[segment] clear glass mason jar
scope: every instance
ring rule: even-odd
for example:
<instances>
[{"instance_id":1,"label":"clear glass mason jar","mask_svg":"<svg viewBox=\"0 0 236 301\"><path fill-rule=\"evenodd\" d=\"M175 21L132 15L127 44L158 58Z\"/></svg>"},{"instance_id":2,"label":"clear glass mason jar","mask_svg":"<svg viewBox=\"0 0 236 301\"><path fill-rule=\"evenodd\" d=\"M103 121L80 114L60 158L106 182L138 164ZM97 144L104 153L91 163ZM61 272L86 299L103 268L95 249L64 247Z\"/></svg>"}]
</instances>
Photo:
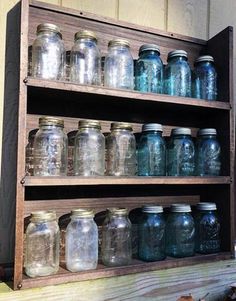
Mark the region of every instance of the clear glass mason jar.
<instances>
[{"instance_id":1,"label":"clear glass mason jar","mask_svg":"<svg viewBox=\"0 0 236 301\"><path fill-rule=\"evenodd\" d=\"M196 147L196 175L199 176L218 176L220 175L221 165L221 147L217 139L217 133L216 129L212 128L204 128L206 129L201 129L198 131Z\"/></svg>"},{"instance_id":2,"label":"clear glass mason jar","mask_svg":"<svg viewBox=\"0 0 236 301\"><path fill-rule=\"evenodd\" d=\"M194 220L195 220L196 235L195 244L195 251L199 253L206 254L215 253L220 251L220 224L219 219L217 213L217 208L215 203L203 202L198 203L196 208L197 210Z\"/></svg>"},{"instance_id":3,"label":"clear glass mason jar","mask_svg":"<svg viewBox=\"0 0 236 301\"><path fill-rule=\"evenodd\" d=\"M38 130L39 129L34 129L30 131L28 135L28 143L26 147L26 175L31 175L31 177L34 173L34 159L33 155L34 147L34 139L36 134Z\"/></svg>"},{"instance_id":4,"label":"clear glass mason jar","mask_svg":"<svg viewBox=\"0 0 236 301\"><path fill-rule=\"evenodd\" d=\"M96 85L101 85L101 58L99 49L97 45L97 39L95 33L91 31L87 30L81 30L75 34L75 41L71 51L71 59L70 76L70 80L77 83L81 84Z\"/></svg>"},{"instance_id":5,"label":"clear glass mason jar","mask_svg":"<svg viewBox=\"0 0 236 301\"><path fill-rule=\"evenodd\" d=\"M63 80L65 76L65 66L66 54L64 45L60 31L59 27L53 24L44 23L37 26L37 37L33 43L32 48L32 76L34 77L52 80Z\"/></svg>"},{"instance_id":6,"label":"clear glass mason jar","mask_svg":"<svg viewBox=\"0 0 236 301\"><path fill-rule=\"evenodd\" d=\"M106 218L103 224L102 235L102 245L101 249L102 253L102 261L104 265L109 266L118 266L127 265L131 263L132 253L132 234L131 223L128 217L128 210L124 208L112 208L108 209L108 213Z\"/></svg>"},{"instance_id":7,"label":"clear glass mason jar","mask_svg":"<svg viewBox=\"0 0 236 301\"><path fill-rule=\"evenodd\" d=\"M195 148L194 143L191 137L191 130L188 128L176 128L171 130L171 137L170 141L168 145L167 154L167 172L168 176L193 176L195 171Z\"/></svg>"},{"instance_id":8,"label":"clear glass mason jar","mask_svg":"<svg viewBox=\"0 0 236 301\"><path fill-rule=\"evenodd\" d=\"M79 120L79 129L75 139L75 150L74 169L75 175L90 176L95 176L104 175L105 169L105 138L101 131L101 126L99 121L93 120Z\"/></svg>"},{"instance_id":9,"label":"clear glass mason jar","mask_svg":"<svg viewBox=\"0 0 236 301\"><path fill-rule=\"evenodd\" d=\"M58 225L56 218L56 213L52 211L39 211L31 213L31 217L30 222L26 230L25 251L25 259L24 261L25 273L30 277L46 276L49 275L54 274L58 271L59 267L59 249L60 233Z\"/></svg>"},{"instance_id":10,"label":"clear glass mason jar","mask_svg":"<svg viewBox=\"0 0 236 301\"><path fill-rule=\"evenodd\" d=\"M184 204L172 204L168 216L166 224L166 255L174 257L179 257L179 258L183 257L194 256L194 251L195 229L194 220L191 214L191 209L190 205Z\"/></svg>"},{"instance_id":11,"label":"clear glass mason jar","mask_svg":"<svg viewBox=\"0 0 236 301\"><path fill-rule=\"evenodd\" d=\"M74 272L85 270L96 269L98 260L98 229L96 224L94 221L94 215L93 211L89 210L81 209L76 209L71 211L71 221L68 225L66 229L66 243L65 248L66 262L66 266L69 271Z\"/></svg>"},{"instance_id":12,"label":"clear glass mason jar","mask_svg":"<svg viewBox=\"0 0 236 301\"><path fill-rule=\"evenodd\" d=\"M107 148L106 152L107 160L107 169L106 171L107 175L116 176L134 176L136 172L136 146L135 137L132 131L132 126L127 123L121 123L117 122L111 124L111 133L107 136L106 140Z\"/></svg>"},{"instance_id":13,"label":"clear glass mason jar","mask_svg":"<svg viewBox=\"0 0 236 301\"><path fill-rule=\"evenodd\" d=\"M165 141L162 136L163 128L162 130L162 125L153 123L144 124L142 128L142 133L141 137L139 141L138 150L138 175L143 176L166 176L166 146Z\"/></svg>"},{"instance_id":14,"label":"clear glass mason jar","mask_svg":"<svg viewBox=\"0 0 236 301\"><path fill-rule=\"evenodd\" d=\"M139 226L139 259L146 261L156 261L165 259L166 256L165 251L165 220L163 214L163 207L155 205L145 205L142 209L142 217Z\"/></svg>"},{"instance_id":15,"label":"clear glass mason jar","mask_svg":"<svg viewBox=\"0 0 236 301\"><path fill-rule=\"evenodd\" d=\"M75 142L75 138L77 134L78 131L76 130L72 131L71 131L67 134L68 140L68 158L67 175L69 176L73 176L74 174L74 158Z\"/></svg>"},{"instance_id":16,"label":"clear glass mason jar","mask_svg":"<svg viewBox=\"0 0 236 301\"><path fill-rule=\"evenodd\" d=\"M34 143L34 176L55 176L66 175L67 171L67 150L68 142L67 135L63 132L64 125L64 121L60 119L52 117L40 117L39 120L39 129L35 136Z\"/></svg>"},{"instance_id":17,"label":"clear glass mason jar","mask_svg":"<svg viewBox=\"0 0 236 301\"><path fill-rule=\"evenodd\" d=\"M136 63L135 70L135 89L139 91L144 92L163 93L163 65L162 61L160 57L160 50L158 46L154 44L145 44L140 47L139 52L139 57Z\"/></svg>"},{"instance_id":18,"label":"clear glass mason jar","mask_svg":"<svg viewBox=\"0 0 236 301\"><path fill-rule=\"evenodd\" d=\"M130 50L130 45L127 40L119 39L115 39L108 42L108 53L105 59L104 72L104 85L110 87L114 88L127 89L133 89L134 85L134 74L133 59Z\"/></svg>"},{"instance_id":19,"label":"clear glass mason jar","mask_svg":"<svg viewBox=\"0 0 236 301\"><path fill-rule=\"evenodd\" d=\"M194 65L195 67L193 71L193 97L202 99L211 100L216 100L217 96L217 73L214 64L214 60L212 56L208 55L204 55L196 59Z\"/></svg>"},{"instance_id":20,"label":"clear glass mason jar","mask_svg":"<svg viewBox=\"0 0 236 301\"><path fill-rule=\"evenodd\" d=\"M168 53L168 57L167 59L168 63L166 67L165 66L164 85L164 93L171 95L173 95L185 97L190 97L191 95L191 71L190 67L188 63L187 52L183 50L175 50Z\"/></svg>"}]
</instances>

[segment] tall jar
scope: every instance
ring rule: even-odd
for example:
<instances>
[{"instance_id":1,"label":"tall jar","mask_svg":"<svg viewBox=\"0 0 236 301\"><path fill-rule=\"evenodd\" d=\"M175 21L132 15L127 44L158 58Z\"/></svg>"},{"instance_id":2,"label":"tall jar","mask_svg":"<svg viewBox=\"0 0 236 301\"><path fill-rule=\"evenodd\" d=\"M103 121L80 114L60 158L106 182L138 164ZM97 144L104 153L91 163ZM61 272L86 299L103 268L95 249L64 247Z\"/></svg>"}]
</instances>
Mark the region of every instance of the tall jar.
<instances>
[{"instance_id":1,"label":"tall jar","mask_svg":"<svg viewBox=\"0 0 236 301\"><path fill-rule=\"evenodd\" d=\"M32 76L34 77L52 80L64 79L65 75L65 66L66 54L64 45L60 31L59 27L53 24L44 23L37 26L37 37L34 41L32 47Z\"/></svg>"},{"instance_id":2,"label":"tall jar","mask_svg":"<svg viewBox=\"0 0 236 301\"><path fill-rule=\"evenodd\" d=\"M171 95L173 95L185 97L190 97L191 95L191 71L190 67L188 63L187 52L183 50L175 50L168 53L168 57L167 59L168 63L165 69L164 89L164 93Z\"/></svg>"},{"instance_id":3,"label":"tall jar","mask_svg":"<svg viewBox=\"0 0 236 301\"><path fill-rule=\"evenodd\" d=\"M31 175L31 177L34 173L34 159L33 155L34 145L34 139L36 134L38 130L39 129L34 129L30 131L28 135L28 143L26 147L26 175Z\"/></svg>"},{"instance_id":4,"label":"tall jar","mask_svg":"<svg viewBox=\"0 0 236 301\"><path fill-rule=\"evenodd\" d=\"M191 214L191 209L190 205L184 204L172 204L170 210L167 220L166 225L166 255L174 257L180 257L178 258L192 256L194 255L194 249L195 229L194 220Z\"/></svg>"},{"instance_id":5,"label":"tall jar","mask_svg":"<svg viewBox=\"0 0 236 301\"><path fill-rule=\"evenodd\" d=\"M138 175L143 176L166 176L166 146L165 141L162 136L163 128L162 130L162 125L153 123L144 124L142 128L142 133L141 137L139 141L138 150Z\"/></svg>"},{"instance_id":6,"label":"tall jar","mask_svg":"<svg viewBox=\"0 0 236 301\"><path fill-rule=\"evenodd\" d=\"M217 73L214 64L214 60L212 56L208 55L198 57L195 61L194 65L195 67L193 73L193 97L198 98L209 100L216 100L217 96Z\"/></svg>"},{"instance_id":7,"label":"tall jar","mask_svg":"<svg viewBox=\"0 0 236 301\"><path fill-rule=\"evenodd\" d=\"M134 83L134 74L133 59L130 50L130 45L127 40L119 39L115 39L108 42L108 53L105 59L104 72L104 85L110 87L114 88L127 89L133 89Z\"/></svg>"},{"instance_id":8,"label":"tall jar","mask_svg":"<svg viewBox=\"0 0 236 301\"><path fill-rule=\"evenodd\" d=\"M49 275L54 274L58 271L59 267L59 249L60 233L58 225L56 218L56 213L52 211L39 211L31 213L31 217L30 222L26 230L25 251L25 262L24 260L25 273L30 277L46 276Z\"/></svg>"},{"instance_id":9,"label":"tall jar","mask_svg":"<svg viewBox=\"0 0 236 301\"><path fill-rule=\"evenodd\" d=\"M97 40L96 36L93 31L85 30L81 30L75 34L75 41L71 51L70 60L71 64L70 71L70 81L82 84L95 85L101 85L101 58L99 49L97 45Z\"/></svg>"},{"instance_id":10,"label":"tall jar","mask_svg":"<svg viewBox=\"0 0 236 301\"><path fill-rule=\"evenodd\" d=\"M99 121L93 120L79 120L79 129L75 139L75 146L74 169L75 175L90 176L95 176L104 175L105 167L105 138L101 131L101 126Z\"/></svg>"},{"instance_id":11,"label":"tall jar","mask_svg":"<svg viewBox=\"0 0 236 301\"><path fill-rule=\"evenodd\" d=\"M193 141L191 137L191 130L188 128L176 128L171 131L171 137L170 141L168 145L167 158L167 174L170 176L194 176L195 166L195 147Z\"/></svg>"},{"instance_id":12,"label":"tall jar","mask_svg":"<svg viewBox=\"0 0 236 301\"><path fill-rule=\"evenodd\" d=\"M217 212L217 208L215 203L202 202L197 204L195 217L196 237L195 248L196 252L204 254L215 253L220 251L220 224Z\"/></svg>"},{"instance_id":13,"label":"tall jar","mask_svg":"<svg viewBox=\"0 0 236 301\"><path fill-rule=\"evenodd\" d=\"M118 266L127 265L131 263L132 253L132 234L131 223L128 217L128 213L127 209L123 208L113 208L108 210L107 216L103 224L102 235L102 245L101 249L102 253L102 261L104 265L109 266Z\"/></svg>"},{"instance_id":14,"label":"tall jar","mask_svg":"<svg viewBox=\"0 0 236 301\"><path fill-rule=\"evenodd\" d=\"M165 259L166 255L165 254L165 220L163 214L163 210L162 206L152 205L145 205L142 209L142 217L139 226L139 259L146 261L156 261Z\"/></svg>"},{"instance_id":15,"label":"tall jar","mask_svg":"<svg viewBox=\"0 0 236 301\"><path fill-rule=\"evenodd\" d=\"M68 142L67 135L63 132L64 125L64 121L60 119L52 117L40 117L39 120L39 129L35 136L34 143L34 176L57 176L66 175L67 171L67 150Z\"/></svg>"},{"instance_id":16,"label":"tall jar","mask_svg":"<svg viewBox=\"0 0 236 301\"><path fill-rule=\"evenodd\" d=\"M70 176L74 175L74 158L75 142L75 138L77 134L78 131L76 130L72 131L71 131L67 134L68 140L68 166L67 175Z\"/></svg>"},{"instance_id":17,"label":"tall jar","mask_svg":"<svg viewBox=\"0 0 236 301\"><path fill-rule=\"evenodd\" d=\"M198 131L196 147L196 175L201 176L218 176L220 175L221 165L221 147L217 138L217 133L216 129L212 128L204 128L206 129L201 129Z\"/></svg>"},{"instance_id":18,"label":"tall jar","mask_svg":"<svg viewBox=\"0 0 236 301\"><path fill-rule=\"evenodd\" d=\"M106 153L107 157L107 169L106 171L107 175L116 176L134 176L136 172L136 146L135 137L132 131L132 126L127 123L117 123L111 123L111 133L107 137L107 149Z\"/></svg>"},{"instance_id":19,"label":"tall jar","mask_svg":"<svg viewBox=\"0 0 236 301\"><path fill-rule=\"evenodd\" d=\"M163 65L162 61L160 57L160 50L158 46L154 44L145 44L140 47L139 52L139 57L136 63L135 70L135 89L139 91L144 92L163 93Z\"/></svg>"},{"instance_id":20,"label":"tall jar","mask_svg":"<svg viewBox=\"0 0 236 301\"><path fill-rule=\"evenodd\" d=\"M71 221L68 225L66 229L66 242L65 246L66 266L68 270L72 272L76 272L84 270L96 269L97 265L98 257L98 229L96 224L94 221L94 216L93 211L89 210L81 209L76 209L71 212Z\"/></svg>"}]
</instances>

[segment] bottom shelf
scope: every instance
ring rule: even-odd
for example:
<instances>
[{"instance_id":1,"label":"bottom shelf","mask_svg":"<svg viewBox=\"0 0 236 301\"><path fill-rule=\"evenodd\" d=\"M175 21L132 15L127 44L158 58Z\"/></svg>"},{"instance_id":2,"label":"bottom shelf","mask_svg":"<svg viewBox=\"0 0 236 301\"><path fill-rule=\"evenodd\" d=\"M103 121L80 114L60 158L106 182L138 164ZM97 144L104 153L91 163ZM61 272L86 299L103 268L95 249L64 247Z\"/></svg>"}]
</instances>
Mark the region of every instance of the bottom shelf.
<instances>
[{"instance_id":1,"label":"bottom shelf","mask_svg":"<svg viewBox=\"0 0 236 301\"><path fill-rule=\"evenodd\" d=\"M138 260L133 259L131 264L127 266L115 267L106 267L103 265L99 264L96 270L92 270L74 273L70 272L61 266L58 273L54 275L43 277L34 278L30 278L24 275L22 281L22 289L52 285L64 283L80 281L111 277L131 274L151 271L184 266L193 265L201 263L215 261L224 260L232 258L232 254L229 252L223 252L215 254L203 255L198 254L192 257L182 258L168 258L162 261L150 262L145 262Z\"/></svg>"}]
</instances>

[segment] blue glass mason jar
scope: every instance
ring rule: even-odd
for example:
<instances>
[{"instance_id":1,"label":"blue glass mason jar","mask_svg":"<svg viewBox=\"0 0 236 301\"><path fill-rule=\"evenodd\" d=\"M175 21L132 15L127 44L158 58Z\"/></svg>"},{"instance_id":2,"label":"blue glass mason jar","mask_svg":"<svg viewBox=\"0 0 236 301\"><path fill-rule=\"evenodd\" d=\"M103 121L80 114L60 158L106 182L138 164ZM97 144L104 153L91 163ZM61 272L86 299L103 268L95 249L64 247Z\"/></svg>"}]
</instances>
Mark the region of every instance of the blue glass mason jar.
<instances>
[{"instance_id":1,"label":"blue glass mason jar","mask_svg":"<svg viewBox=\"0 0 236 301\"><path fill-rule=\"evenodd\" d=\"M196 175L201 176L218 176L220 175L221 165L221 147L217 139L217 133L216 129L212 128L208 128L204 129L201 129L198 131L196 147Z\"/></svg>"},{"instance_id":2,"label":"blue glass mason jar","mask_svg":"<svg viewBox=\"0 0 236 301\"><path fill-rule=\"evenodd\" d=\"M220 224L217 213L217 208L215 203L203 202L202 203L198 203L196 207L197 211L194 217L196 230L195 249L196 252L204 254L215 253L220 251Z\"/></svg>"},{"instance_id":3,"label":"blue glass mason jar","mask_svg":"<svg viewBox=\"0 0 236 301\"><path fill-rule=\"evenodd\" d=\"M192 92L193 94L192 96L196 98L204 99L209 100L216 100L217 96L217 73L214 65L214 61L213 57L208 55L203 55L205 56L201 56L195 60L194 66L195 66L193 73L193 88Z\"/></svg>"},{"instance_id":4,"label":"blue glass mason jar","mask_svg":"<svg viewBox=\"0 0 236 301\"><path fill-rule=\"evenodd\" d=\"M158 46L154 44L145 44L140 47L139 52L139 57L136 63L135 68L135 89L139 91L144 92L163 93L163 65L162 61L160 57L160 50Z\"/></svg>"},{"instance_id":5,"label":"blue glass mason jar","mask_svg":"<svg viewBox=\"0 0 236 301\"><path fill-rule=\"evenodd\" d=\"M164 81L164 93L166 94L179 96L186 97L190 97L191 95L191 71L190 67L188 63L187 52L183 50L175 50L168 53L168 57L167 60L168 64L165 68Z\"/></svg>"},{"instance_id":6,"label":"blue glass mason jar","mask_svg":"<svg viewBox=\"0 0 236 301\"><path fill-rule=\"evenodd\" d=\"M171 137L170 141L168 145L167 154L167 172L168 176L193 176L195 169L195 148L194 143L191 137L191 130L188 128L176 128L171 130Z\"/></svg>"},{"instance_id":7,"label":"blue glass mason jar","mask_svg":"<svg viewBox=\"0 0 236 301\"><path fill-rule=\"evenodd\" d=\"M144 124L142 128L142 134L138 146L138 176L166 176L166 146L164 138L162 136L163 128L162 130L162 125L154 123L150 123L148 124Z\"/></svg>"},{"instance_id":8,"label":"blue glass mason jar","mask_svg":"<svg viewBox=\"0 0 236 301\"><path fill-rule=\"evenodd\" d=\"M152 205L145 205L142 209L142 215L141 220L139 226L139 243L138 254L140 259L146 261L156 261L165 259L166 256L165 251L165 220L163 214L163 210L162 206Z\"/></svg>"},{"instance_id":9,"label":"blue glass mason jar","mask_svg":"<svg viewBox=\"0 0 236 301\"><path fill-rule=\"evenodd\" d=\"M191 209L190 205L186 204L172 204L170 210L167 220L166 225L166 255L179 258L183 257L194 256L194 249L195 229L194 220L191 214Z\"/></svg>"}]
</instances>

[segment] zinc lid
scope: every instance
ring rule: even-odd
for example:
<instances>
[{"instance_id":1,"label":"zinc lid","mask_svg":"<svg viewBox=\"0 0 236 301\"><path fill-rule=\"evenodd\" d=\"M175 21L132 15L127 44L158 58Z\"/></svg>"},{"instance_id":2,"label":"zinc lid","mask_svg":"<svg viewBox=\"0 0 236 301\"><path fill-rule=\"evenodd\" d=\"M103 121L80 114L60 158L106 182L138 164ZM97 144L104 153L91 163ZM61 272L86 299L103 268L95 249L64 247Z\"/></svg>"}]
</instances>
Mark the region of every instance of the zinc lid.
<instances>
[{"instance_id":1,"label":"zinc lid","mask_svg":"<svg viewBox=\"0 0 236 301\"><path fill-rule=\"evenodd\" d=\"M142 131L158 131L163 132L163 129L161 124L155 123L149 123L147 124L143 124L142 129Z\"/></svg>"},{"instance_id":2,"label":"zinc lid","mask_svg":"<svg viewBox=\"0 0 236 301\"><path fill-rule=\"evenodd\" d=\"M111 123L111 130L122 129L124 129L132 131L133 129L132 130L132 125L130 123L120 122L113 122L115 123Z\"/></svg>"},{"instance_id":3,"label":"zinc lid","mask_svg":"<svg viewBox=\"0 0 236 301\"><path fill-rule=\"evenodd\" d=\"M121 216L126 215L128 214L128 209L126 208L109 208L107 209L111 214L118 215L123 215Z\"/></svg>"},{"instance_id":4,"label":"zinc lid","mask_svg":"<svg viewBox=\"0 0 236 301\"><path fill-rule=\"evenodd\" d=\"M146 44L142 45L139 49L139 56L141 52L149 50L152 51L157 51L160 55L160 51L159 46L158 46L155 44Z\"/></svg>"},{"instance_id":5,"label":"zinc lid","mask_svg":"<svg viewBox=\"0 0 236 301\"><path fill-rule=\"evenodd\" d=\"M171 134L172 136L179 135L191 135L191 129L189 128L174 128L173 130L172 128Z\"/></svg>"},{"instance_id":6,"label":"zinc lid","mask_svg":"<svg viewBox=\"0 0 236 301\"><path fill-rule=\"evenodd\" d=\"M197 204L197 209L200 210L207 210L205 211L217 210L217 207L215 203L209 202L201 202Z\"/></svg>"},{"instance_id":7,"label":"zinc lid","mask_svg":"<svg viewBox=\"0 0 236 301\"><path fill-rule=\"evenodd\" d=\"M93 31L87 30L80 30L80 31L75 33L74 38L75 40L83 38L90 38L97 41L97 39L96 35Z\"/></svg>"},{"instance_id":8,"label":"zinc lid","mask_svg":"<svg viewBox=\"0 0 236 301\"><path fill-rule=\"evenodd\" d=\"M205 129L200 129L197 134L198 136L211 135L217 135L217 132L215 128L203 128Z\"/></svg>"},{"instance_id":9,"label":"zinc lid","mask_svg":"<svg viewBox=\"0 0 236 301\"><path fill-rule=\"evenodd\" d=\"M180 56L186 57L187 59L187 52L183 50L174 50L168 53L167 61L168 60L173 57Z\"/></svg>"},{"instance_id":10,"label":"zinc lid","mask_svg":"<svg viewBox=\"0 0 236 301\"><path fill-rule=\"evenodd\" d=\"M31 219L30 217L31 222L38 222L51 221L56 220L56 212L54 211L36 211L31 213Z\"/></svg>"},{"instance_id":11,"label":"zinc lid","mask_svg":"<svg viewBox=\"0 0 236 301\"><path fill-rule=\"evenodd\" d=\"M191 208L190 205L186 204L172 204L170 208L170 211L176 213L187 212L185 213L190 212L191 212Z\"/></svg>"},{"instance_id":12,"label":"zinc lid","mask_svg":"<svg viewBox=\"0 0 236 301\"><path fill-rule=\"evenodd\" d=\"M47 117L40 117L39 120L39 126L48 125L53 125L57 126L64 127L64 120L58 118L46 116Z\"/></svg>"},{"instance_id":13,"label":"zinc lid","mask_svg":"<svg viewBox=\"0 0 236 301\"><path fill-rule=\"evenodd\" d=\"M60 29L57 25L49 23L41 23L43 24L39 24L37 27L37 33L48 30L53 32L58 33L61 35Z\"/></svg>"},{"instance_id":14,"label":"zinc lid","mask_svg":"<svg viewBox=\"0 0 236 301\"><path fill-rule=\"evenodd\" d=\"M94 217L94 213L93 210L83 209L75 209L71 211L71 216L80 217Z\"/></svg>"},{"instance_id":15,"label":"zinc lid","mask_svg":"<svg viewBox=\"0 0 236 301\"><path fill-rule=\"evenodd\" d=\"M197 63L206 61L210 62L214 62L214 58L212 56L208 55L204 55L199 57L195 60L194 64L195 63Z\"/></svg>"},{"instance_id":16,"label":"zinc lid","mask_svg":"<svg viewBox=\"0 0 236 301\"><path fill-rule=\"evenodd\" d=\"M130 45L129 41L124 39L118 38L116 39L114 39L110 41L109 40L108 47L113 46L120 46L118 45L123 46L130 47Z\"/></svg>"},{"instance_id":17,"label":"zinc lid","mask_svg":"<svg viewBox=\"0 0 236 301\"><path fill-rule=\"evenodd\" d=\"M153 205L155 204L151 205L152 204L148 205L149 204L145 205L142 208L142 212L147 213L162 213L163 211L163 207L158 205Z\"/></svg>"},{"instance_id":18,"label":"zinc lid","mask_svg":"<svg viewBox=\"0 0 236 301\"><path fill-rule=\"evenodd\" d=\"M78 125L80 129L81 128L94 128L101 129L101 125L99 121L95 120L80 120Z\"/></svg>"}]
</instances>

